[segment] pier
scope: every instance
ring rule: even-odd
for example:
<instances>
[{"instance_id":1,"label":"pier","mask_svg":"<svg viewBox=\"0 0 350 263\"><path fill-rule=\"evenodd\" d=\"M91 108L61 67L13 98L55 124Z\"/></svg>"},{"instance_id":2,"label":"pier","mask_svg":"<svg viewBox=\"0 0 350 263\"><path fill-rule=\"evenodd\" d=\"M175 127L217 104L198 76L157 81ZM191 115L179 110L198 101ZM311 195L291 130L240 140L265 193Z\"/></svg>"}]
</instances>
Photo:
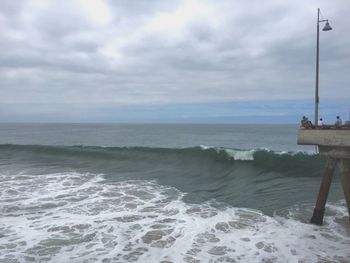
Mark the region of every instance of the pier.
<instances>
[{"instance_id":1,"label":"pier","mask_svg":"<svg viewBox=\"0 0 350 263\"><path fill-rule=\"evenodd\" d=\"M350 127L345 127L338 129L334 127L326 127L310 129L300 128L298 134L298 138L297 143L300 145L313 145L318 146L319 154L327 157L327 161L323 177L321 183L313 215L310 221L312 224L322 225L325 211L325 207L334 172L337 166L339 167L342 186L347 206L348 212L350 218Z\"/></svg>"}]
</instances>

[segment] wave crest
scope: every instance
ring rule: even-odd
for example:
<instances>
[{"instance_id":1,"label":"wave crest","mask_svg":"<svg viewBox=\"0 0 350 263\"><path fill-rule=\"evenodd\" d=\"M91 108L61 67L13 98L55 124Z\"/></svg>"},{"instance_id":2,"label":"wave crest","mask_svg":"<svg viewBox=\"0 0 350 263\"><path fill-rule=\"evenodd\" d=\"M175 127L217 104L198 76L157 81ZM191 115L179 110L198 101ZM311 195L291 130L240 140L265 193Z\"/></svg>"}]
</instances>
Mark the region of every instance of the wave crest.
<instances>
[{"instance_id":1,"label":"wave crest","mask_svg":"<svg viewBox=\"0 0 350 263\"><path fill-rule=\"evenodd\" d=\"M205 151L206 150L214 149L219 155L222 152L226 154L228 157L234 159L232 160L250 161L254 160L254 153L257 151L253 149L251 150L241 150L225 148L210 147L210 146L201 145L200 148Z\"/></svg>"},{"instance_id":2,"label":"wave crest","mask_svg":"<svg viewBox=\"0 0 350 263\"><path fill-rule=\"evenodd\" d=\"M183 148L163 148L141 147L113 147L91 146L71 146L49 145L27 145L5 144L0 144L0 152L18 154L31 152L40 155L57 155L70 157L75 156L86 156L98 158L117 158L121 156L125 157L130 156L142 155L147 159L147 155L152 156L158 155L162 156L167 155L175 155L200 159L205 157L208 159L226 161L253 161L260 164L264 163L287 162L300 162L304 163L306 161L310 162L323 159L321 156L304 152L283 152L273 151L267 148L251 149L236 149L232 148L216 147L201 145L197 147Z\"/></svg>"}]
</instances>

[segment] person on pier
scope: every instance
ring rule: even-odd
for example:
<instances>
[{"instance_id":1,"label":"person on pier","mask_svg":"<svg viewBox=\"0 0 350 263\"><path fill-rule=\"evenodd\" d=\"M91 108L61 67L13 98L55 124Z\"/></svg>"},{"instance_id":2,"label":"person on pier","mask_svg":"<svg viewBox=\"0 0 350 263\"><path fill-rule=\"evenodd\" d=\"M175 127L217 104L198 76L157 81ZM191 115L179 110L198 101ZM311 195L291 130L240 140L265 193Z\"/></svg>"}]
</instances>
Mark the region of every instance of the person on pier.
<instances>
[{"instance_id":1,"label":"person on pier","mask_svg":"<svg viewBox=\"0 0 350 263\"><path fill-rule=\"evenodd\" d=\"M338 115L336 119L335 126L337 128L341 128L342 124L342 120Z\"/></svg>"},{"instance_id":2,"label":"person on pier","mask_svg":"<svg viewBox=\"0 0 350 263\"><path fill-rule=\"evenodd\" d=\"M301 122L301 127L306 128L312 128L312 124L310 120L307 120L309 119L305 116L303 116Z\"/></svg>"},{"instance_id":3,"label":"person on pier","mask_svg":"<svg viewBox=\"0 0 350 263\"><path fill-rule=\"evenodd\" d=\"M319 126L323 127L324 125L324 123L323 118L320 118L318 122L318 126Z\"/></svg>"}]
</instances>

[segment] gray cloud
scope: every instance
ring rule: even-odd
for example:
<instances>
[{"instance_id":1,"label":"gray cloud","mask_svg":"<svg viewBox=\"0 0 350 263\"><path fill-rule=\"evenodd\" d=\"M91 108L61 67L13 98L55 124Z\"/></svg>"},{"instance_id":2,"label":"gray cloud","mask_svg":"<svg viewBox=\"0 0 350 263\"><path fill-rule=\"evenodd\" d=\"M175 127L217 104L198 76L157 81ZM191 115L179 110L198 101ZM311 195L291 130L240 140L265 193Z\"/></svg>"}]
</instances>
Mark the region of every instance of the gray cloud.
<instances>
[{"instance_id":1,"label":"gray cloud","mask_svg":"<svg viewBox=\"0 0 350 263\"><path fill-rule=\"evenodd\" d=\"M104 6L92 6L93 13L87 6L90 1L58 1L17 1L5 0L0 2L0 85L2 94L0 104L15 103L33 104L48 103L56 106L62 103L76 103L82 105L139 105L241 101L292 99L308 99L313 97L315 57L316 11L319 6L334 28L333 32L321 32L321 95L333 99L350 97L348 90L350 78L348 71L350 64L350 38L347 33L350 20L348 15L350 8L346 0L297 2L270 0L261 5L261 1L214 1L210 0L148 1L97 1ZM4 105L1 110L7 111Z\"/></svg>"}]
</instances>

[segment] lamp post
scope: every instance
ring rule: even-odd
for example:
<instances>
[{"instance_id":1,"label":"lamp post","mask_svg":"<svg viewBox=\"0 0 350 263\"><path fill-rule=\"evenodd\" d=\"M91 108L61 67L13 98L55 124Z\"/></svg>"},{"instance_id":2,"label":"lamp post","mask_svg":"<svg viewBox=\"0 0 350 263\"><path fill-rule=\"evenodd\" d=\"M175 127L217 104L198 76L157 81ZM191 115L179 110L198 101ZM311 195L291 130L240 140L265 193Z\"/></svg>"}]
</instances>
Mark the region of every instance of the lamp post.
<instances>
[{"instance_id":1,"label":"lamp post","mask_svg":"<svg viewBox=\"0 0 350 263\"><path fill-rule=\"evenodd\" d=\"M317 127L318 119L318 113L319 95L319 24L322 22L326 22L325 27L324 25L323 31L328 31L332 30L332 28L329 24L328 20L320 20L320 8L318 8L317 21L317 34L316 53L316 76L315 95L315 123L314 121L315 127Z\"/></svg>"}]
</instances>

